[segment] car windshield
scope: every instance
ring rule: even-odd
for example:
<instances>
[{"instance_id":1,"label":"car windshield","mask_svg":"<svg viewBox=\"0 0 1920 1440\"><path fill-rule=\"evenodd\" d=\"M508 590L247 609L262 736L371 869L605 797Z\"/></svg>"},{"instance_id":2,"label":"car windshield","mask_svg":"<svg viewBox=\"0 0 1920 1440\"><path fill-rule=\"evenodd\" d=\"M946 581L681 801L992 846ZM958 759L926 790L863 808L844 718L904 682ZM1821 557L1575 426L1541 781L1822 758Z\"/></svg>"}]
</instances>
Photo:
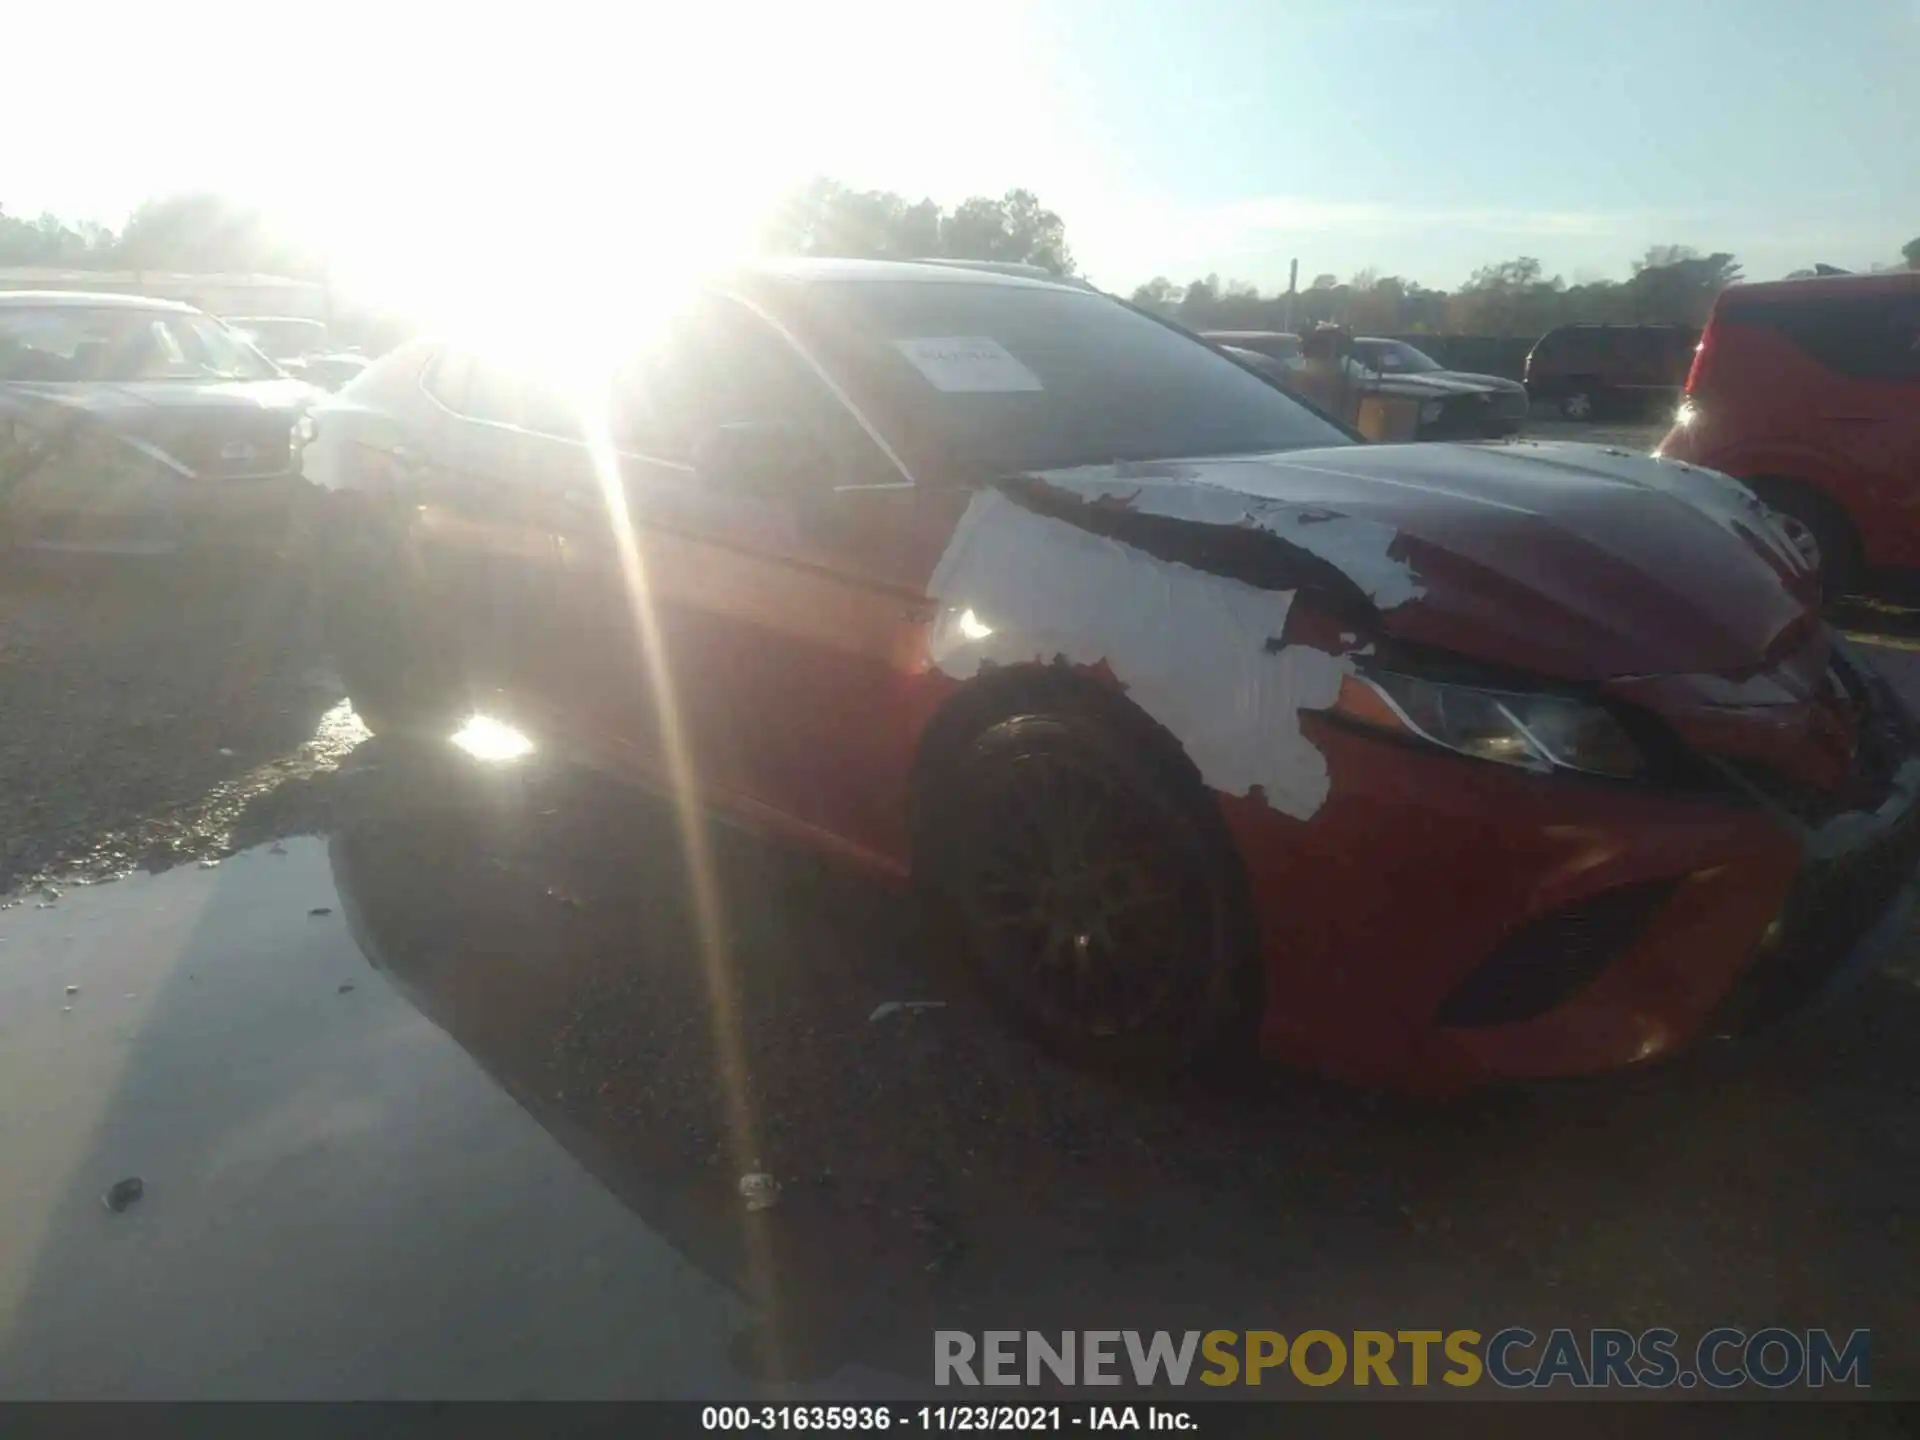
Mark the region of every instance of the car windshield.
<instances>
[{"instance_id":1,"label":"car windshield","mask_svg":"<svg viewBox=\"0 0 1920 1440\"><path fill-rule=\"evenodd\" d=\"M321 353L327 349L327 330L322 322L296 318L248 318L233 319L228 323L264 354L275 360L283 360Z\"/></svg>"},{"instance_id":2,"label":"car windshield","mask_svg":"<svg viewBox=\"0 0 1920 1440\"><path fill-rule=\"evenodd\" d=\"M1025 285L858 281L819 285L802 324L829 359L867 390L909 458L933 469L959 468L973 478L1102 463L1258 453L1351 443L1347 433L1207 346L1120 303L1095 294Z\"/></svg>"},{"instance_id":3,"label":"car windshield","mask_svg":"<svg viewBox=\"0 0 1920 1440\"><path fill-rule=\"evenodd\" d=\"M1397 341L1357 341L1354 348L1356 354L1369 368L1382 373L1419 373L1441 371L1444 367L1425 353L1406 343Z\"/></svg>"},{"instance_id":4,"label":"car windshield","mask_svg":"<svg viewBox=\"0 0 1920 1440\"><path fill-rule=\"evenodd\" d=\"M64 383L154 381L260 380L275 377L276 369L227 328L199 313L121 306L51 305L0 307L0 380Z\"/></svg>"}]
</instances>

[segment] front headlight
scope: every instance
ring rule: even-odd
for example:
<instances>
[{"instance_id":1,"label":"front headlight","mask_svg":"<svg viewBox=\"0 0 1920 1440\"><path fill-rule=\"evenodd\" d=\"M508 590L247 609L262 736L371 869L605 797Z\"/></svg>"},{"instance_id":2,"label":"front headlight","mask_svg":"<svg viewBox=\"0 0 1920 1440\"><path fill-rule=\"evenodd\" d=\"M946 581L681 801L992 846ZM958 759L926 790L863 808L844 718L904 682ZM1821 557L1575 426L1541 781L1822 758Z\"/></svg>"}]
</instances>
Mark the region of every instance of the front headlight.
<instances>
[{"instance_id":1,"label":"front headlight","mask_svg":"<svg viewBox=\"0 0 1920 1440\"><path fill-rule=\"evenodd\" d=\"M1461 754L1539 773L1562 769L1617 778L1632 778L1645 770L1645 758L1616 720L1601 707L1564 696L1500 691L1434 681L1388 672L1346 676L1334 712L1370 727L1425 740Z\"/></svg>"},{"instance_id":2,"label":"front headlight","mask_svg":"<svg viewBox=\"0 0 1920 1440\"><path fill-rule=\"evenodd\" d=\"M1433 400L1422 404L1419 411L1419 423L1428 424L1436 423L1441 417L1444 409L1443 401Z\"/></svg>"}]
</instances>

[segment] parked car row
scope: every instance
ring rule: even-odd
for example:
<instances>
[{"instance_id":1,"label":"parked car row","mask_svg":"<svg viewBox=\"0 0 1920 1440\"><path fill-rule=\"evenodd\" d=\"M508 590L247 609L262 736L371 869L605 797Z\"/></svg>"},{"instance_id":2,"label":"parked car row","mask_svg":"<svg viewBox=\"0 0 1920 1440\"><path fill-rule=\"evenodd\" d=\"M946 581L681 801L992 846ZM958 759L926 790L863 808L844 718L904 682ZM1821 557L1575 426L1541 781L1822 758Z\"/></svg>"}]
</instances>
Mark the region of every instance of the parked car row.
<instances>
[{"instance_id":1,"label":"parked car row","mask_svg":"<svg viewBox=\"0 0 1920 1440\"><path fill-rule=\"evenodd\" d=\"M107 294L13 292L0 295L0 550L168 553L206 545L285 545L305 491L297 460L298 425L324 391L290 376L231 328L183 303Z\"/></svg>"},{"instance_id":2,"label":"parked car row","mask_svg":"<svg viewBox=\"0 0 1920 1440\"><path fill-rule=\"evenodd\" d=\"M1589 420L1615 410L1669 409L1678 396L1692 360L1699 332L1681 326L1580 324L1560 327L1543 335L1526 355L1523 380L1451 369L1403 338L1357 337L1344 365L1356 393L1410 397L1430 402L1422 415L1419 438L1495 437L1520 430L1536 402L1568 420ZM1206 338L1231 350L1264 356L1273 375L1285 383L1297 378L1306 364L1300 336L1285 332L1213 331Z\"/></svg>"},{"instance_id":3,"label":"parked car row","mask_svg":"<svg viewBox=\"0 0 1920 1440\"><path fill-rule=\"evenodd\" d=\"M305 317L232 317L225 322L288 373L328 390L337 390L364 369L368 361L364 354L332 344L326 323Z\"/></svg>"},{"instance_id":4,"label":"parked car row","mask_svg":"<svg viewBox=\"0 0 1920 1440\"><path fill-rule=\"evenodd\" d=\"M1629 1066L1817 1004L1879 962L1902 930L1920 850L1920 735L1907 710L1820 616L1831 540L1700 463L1572 443L1372 445L1286 389L1292 358L1275 337L1230 336L1241 354L1089 289L963 266L819 260L760 265L604 325L633 346L594 374L552 372L579 337L500 350L421 338L378 359L331 397L287 378L228 330L184 308L72 299L0 302L0 503L20 534L53 535L62 500L82 497L88 522L178 537L241 497L312 492L328 633L353 704L373 730L445 735L477 712L554 748L920 889L985 993L1017 1027L1072 1057L1165 1072L1252 1048L1351 1082L1426 1090ZM1912 333L1860 309L1869 347L1834 359L1839 331L1802 293L1728 294L1693 367L1691 445L1740 430L1744 346L1776 343L1851 373L1822 396L1903 384ZM1364 365L1378 383L1446 384L1395 347ZM1835 431L1886 445L1900 424L1892 389L1882 428L1834 407Z\"/></svg>"},{"instance_id":5,"label":"parked car row","mask_svg":"<svg viewBox=\"0 0 1920 1440\"><path fill-rule=\"evenodd\" d=\"M1340 387L1354 403L1366 395L1401 398L1418 404L1416 437L1423 440L1495 438L1519 432L1530 410L1525 385L1499 377L1450 371L1412 345L1400 340L1360 337L1341 363L1345 383ZM1300 336L1282 332L1214 331L1204 337L1288 388L1302 389L1308 363Z\"/></svg>"}]
</instances>

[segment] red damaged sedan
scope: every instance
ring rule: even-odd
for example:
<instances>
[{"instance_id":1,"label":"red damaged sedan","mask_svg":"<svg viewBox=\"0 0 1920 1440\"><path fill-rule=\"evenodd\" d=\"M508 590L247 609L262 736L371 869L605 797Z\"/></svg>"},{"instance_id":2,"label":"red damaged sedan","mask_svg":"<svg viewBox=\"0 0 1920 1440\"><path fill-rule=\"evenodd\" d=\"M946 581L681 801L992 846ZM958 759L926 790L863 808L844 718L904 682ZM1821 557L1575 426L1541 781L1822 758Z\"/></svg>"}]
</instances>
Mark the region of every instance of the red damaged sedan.
<instances>
[{"instance_id":1,"label":"red damaged sedan","mask_svg":"<svg viewBox=\"0 0 1920 1440\"><path fill-rule=\"evenodd\" d=\"M1033 281L933 266L815 261L752 269L690 297L591 384L559 385L547 360L420 341L383 358L319 412L305 468L332 495L335 645L354 703L374 728L451 728L478 711L634 777L693 784L706 804L920 888L949 915L984 991L1015 1024L1072 1055L1165 1069L1244 1043L1348 1081L1440 1092L1486 1079L1605 1071L1810 1007L1879 961L1905 917L1919 846L1920 742L1904 706L1819 618L1815 581L1789 533L1740 485L1696 467L1573 444L1370 446L1188 334L1107 297Z\"/></svg>"}]
</instances>

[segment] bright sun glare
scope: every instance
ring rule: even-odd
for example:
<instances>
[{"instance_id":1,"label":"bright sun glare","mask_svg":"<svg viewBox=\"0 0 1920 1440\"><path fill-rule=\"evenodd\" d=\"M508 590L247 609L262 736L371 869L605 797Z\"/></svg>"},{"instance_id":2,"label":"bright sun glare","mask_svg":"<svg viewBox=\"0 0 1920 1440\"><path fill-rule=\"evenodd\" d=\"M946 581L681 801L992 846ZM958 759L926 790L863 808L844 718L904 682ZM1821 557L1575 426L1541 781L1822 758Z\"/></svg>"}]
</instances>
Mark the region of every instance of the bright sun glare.
<instances>
[{"instance_id":1,"label":"bright sun glare","mask_svg":"<svg viewBox=\"0 0 1920 1440\"><path fill-rule=\"evenodd\" d=\"M522 758L534 749L532 741L523 733L496 719L477 714L470 717L451 738L454 745L475 759L492 762L505 762Z\"/></svg>"}]
</instances>

